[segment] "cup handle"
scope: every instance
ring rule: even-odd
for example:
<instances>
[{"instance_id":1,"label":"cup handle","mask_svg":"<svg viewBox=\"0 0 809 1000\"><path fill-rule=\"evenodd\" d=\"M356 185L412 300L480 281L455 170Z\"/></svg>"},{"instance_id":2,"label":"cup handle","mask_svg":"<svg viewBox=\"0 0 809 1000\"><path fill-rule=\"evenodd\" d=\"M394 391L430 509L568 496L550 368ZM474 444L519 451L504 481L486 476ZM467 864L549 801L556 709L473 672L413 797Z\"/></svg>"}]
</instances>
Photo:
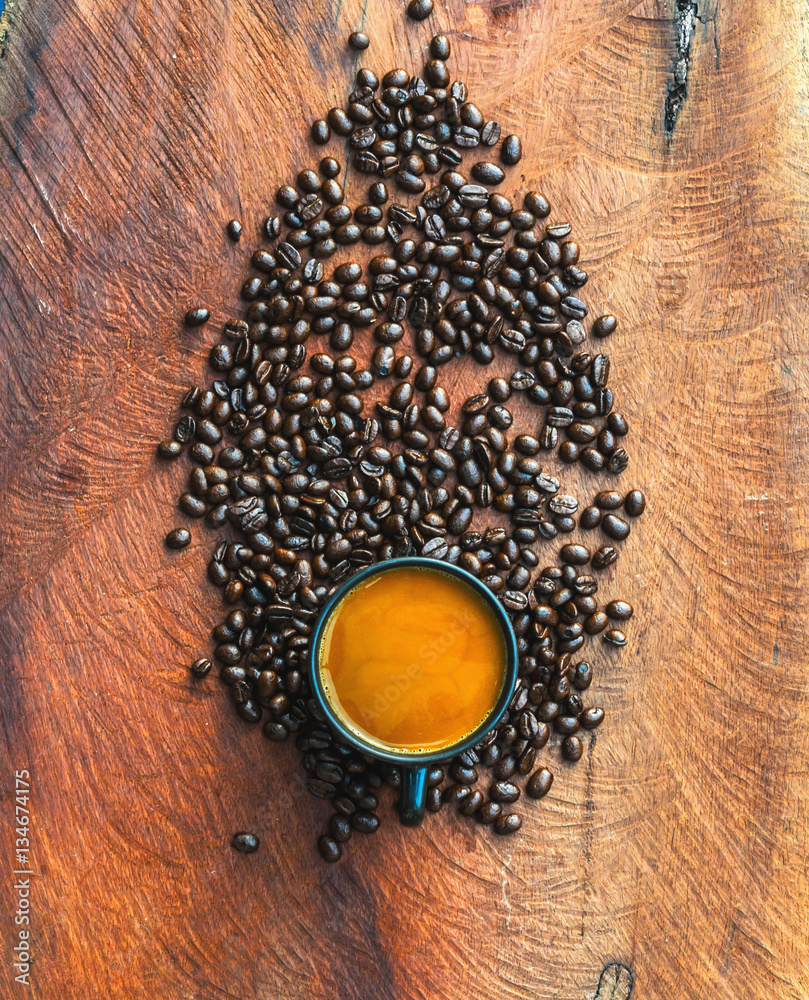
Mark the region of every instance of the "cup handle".
<instances>
[{"instance_id":1,"label":"cup handle","mask_svg":"<svg viewBox=\"0 0 809 1000\"><path fill-rule=\"evenodd\" d=\"M401 824L405 826L418 826L423 820L425 809L427 787L428 767L401 767L400 801L399 806Z\"/></svg>"}]
</instances>

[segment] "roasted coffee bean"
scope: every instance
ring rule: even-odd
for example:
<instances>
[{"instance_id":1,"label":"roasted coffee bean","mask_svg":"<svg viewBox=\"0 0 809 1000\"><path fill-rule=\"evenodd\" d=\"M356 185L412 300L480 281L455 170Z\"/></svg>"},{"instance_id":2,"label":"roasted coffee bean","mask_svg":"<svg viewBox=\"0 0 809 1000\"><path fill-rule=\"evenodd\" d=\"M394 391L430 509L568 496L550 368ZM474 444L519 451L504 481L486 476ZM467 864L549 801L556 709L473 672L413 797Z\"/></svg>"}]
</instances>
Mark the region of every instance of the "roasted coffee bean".
<instances>
[{"instance_id":1,"label":"roasted coffee bean","mask_svg":"<svg viewBox=\"0 0 809 1000\"><path fill-rule=\"evenodd\" d=\"M617 321L614 315L607 314L597 318L593 324L591 332L596 337L603 338L611 335L617 327Z\"/></svg>"},{"instance_id":2,"label":"roasted coffee bean","mask_svg":"<svg viewBox=\"0 0 809 1000\"><path fill-rule=\"evenodd\" d=\"M340 845L336 839L332 836L322 835L318 841L318 849L320 854L324 861L332 863L339 861L342 855L342 851Z\"/></svg>"},{"instance_id":3,"label":"roasted coffee bean","mask_svg":"<svg viewBox=\"0 0 809 1000\"><path fill-rule=\"evenodd\" d=\"M600 633L608 626L609 622L608 616L603 612L599 611L595 611L586 618L583 625L584 629L588 634L593 635Z\"/></svg>"},{"instance_id":4,"label":"roasted coffee bean","mask_svg":"<svg viewBox=\"0 0 809 1000\"><path fill-rule=\"evenodd\" d=\"M519 815L512 813L510 814L502 814L496 820L493 828L495 833L499 835L508 835L517 832L521 827L522 821Z\"/></svg>"},{"instance_id":5,"label":"roasted coffee bean","mask_svg":"<svg viewBox=\"0 0 809 1000\"><path fill-rule=\"evenodd\" d=\"M562 743L562 754L565 759L571 762L575 762L581 759L583 751L583 745L581 739L573 734L565 737Z\"/></svg>"},{"instance_id":6,"label":"roasted coffee bean","mask_svg":"<svg viewBox=\"0 0 809 1000\"><path fill-rule=\"evenodd\" d=\"M242 224L237 219L233 219L228 222L226 229L228 237L234 242L238 242L242 234Z\"/></svg>"},{"instance_id":7,"label":"roasted coffee bean","mask_svg":"<svg viewBox=\"0 0 809 1000\"><path fill-rule=\"evenodd\" d=\"M576 664L571 673L571 684L578 690L585 690L590 686L592 679L592 669L586 661L581 661Z\"/></svg>"},{"instance_id":8,"label":"roasted coffee bean","mask_svg":"<svg viewBox=\"0 0 809 1000\"><path fill-rule=\"evenodd\" d=\"M623 502L623 497L618 491L602 491L597 494L594 501L596 506L603 510L614 510L620 508Z\"/></svg>"},{"instance_id":9,"label":"roasted coffee bean","mask_svg":"<svg viewBox=\"0 0 809 1000\"><path fill-rule=\"evenodd\" d=\"M609 629L603 636L604 640L610 644L619 647L626 646L628 641L626 636L620 629Z\"/></svg>"},{"instance_id":10,"label":"roasted coffee bean","mask_svg":"<svg viewBox=\"0 0 809 1000\"><path fill-rule=\"evenodd\" d=\"M260 844L259 838L253 834L246 832L238 832L233 835L231 839L231 845L233 849L241 853L248 854L253 853L259 848Z\"/></svg>"},{"instance_id":11,"label":"roasted coffee bean","mask_svg":"<svg viewBox=\"0 0 809 1000\"><path fill-rule=\"evenodd\" d=\"M625 601L619 600L613 600L608 603L604 609L609 618L614 620L623 621L628 620L632 617L634 610L631 604Z\"/></svg>"},{"instance_id":12,"label":"roasted coffee bean","mask_svg":"<svg viewBox=\"0 0 809 1000\"><path fill-rule=\"evenodd\" d=\"M368 48L370 43L370 40L368 36L362 32L354 31L348 36L348 43L351 48L358 51L362 51Z\"/></svg>"},{"instance_id":13,"label":"roasted coffee bean","mask_svg":"<svg viewBox=\"0 0 809 1000\"><path fill-rule=\"evenodd\" d=\"M176 550L184 548L190 543L191 535L187 529L175 529L167 534L165 541L168 547Z\"/></svg>"},{"instance_id":14,"label":"roasted coffee bean","mask_svg":"<svg viewBox=\"0 0 809 1000\"><path fill-rule=\"evenodd\" d=\"M199 658L191 666L191 673L196 677L200 678L205 676L211 671L212 664L209 658Z\"/></svg>"},{"instance_id":15,"label":"roasted coffee bean","mask_svg":"<svg viewBox=\"0 0 809 1000\"><path fill-rule=\"evenodd\" d=\"M492 825L502 815L502 807L499 803L490 801L484 803L479 809L477 813L477 818L480 823L486 825Z\"/></svg>"},{"instance_id":16,"label":"roasted coffee bean","mask_svg":"<svg viewBox=\"0 0 809 1000\"><path fill-rule=\"evenodd\" d=\"M539 799L548 794L552 785L554 776L551 771L543 766L532 774L525 787L525 791L528 796L534 799Z\"/></svg>"},{"instance_id":17,"label":"roasted coffee bean","mask_svg":"<svg viewBox=\"0 0 809 1000\"><path fill-rule=\"evenodd\" d=\"M631 530L629 524L621 518L611 513L604 516L601 523L601 529L610 537L617 540L623 540L629 536Z\"/></svg>"},{"instance_id":18,"label":"roasted coffee bean","mask_svg":"<svg viewBox=\"0 0 809 1000\"><path fill-rule=\"evenodd\" d=\"M587 530L593 529L601 523L602 517L602 511L596 506L588 506L583 510L579 519L579 523L581 527Z\"/></svg>"},{"instance_id":19,"label":"roasted coffee bean","mask_svg":"<svg viewBox=\"0 0 809 1000\"><path fill-rule=\"evenodd\" d=\"M594 553L590 563L597 569L603 569L617 561L618 555L614 547L610 546L603 546Z\"/></svg>"},{"instance_id":20,"label":"roasted coffee bean","mask_svg":"<svg viewBox=\"0 0 809 1000\"><path fill-rule=\"evenodd\" d=\"M407 9L407 14L411 19L419 21L425 20L433 11L434 5L433 0L410 0Z\"/></svg>"},{"instance_id":21,"label":"roasted coffee bean","mask_svg":"<svg viewBox=\"0 0 809 1000\"><path fill-rule=\"evenodd\" d=\"M624 499L623 504L624 509L629 516L634 517L640 516L644 511L646 507L646 501L643 493L639 490L633 490L628 493Z\"/></svg>"},{"instance_id":22,"label":"roasted coffee bean","mask_svg":"<svg viewBox=\"0 0 809 1000\"><path fill-rule=\"evenodd\" d=\"M197 307L189 309L185 315L185 322L187 326L193 327L205 324L210 317L210 311L203 307Z\"/></svg>"},{"instance_id":23,"label":"roasted coffee bean","mask_svg":"<svg viewBox=\"0 0 809 1000\"><path fill-rule=\"evenodd\" d=\"M604 710L599 707L592 707L583 711L579 718L582 726L587 729L591 729L600 725L604 718Z\"/></svg>"},{"instance_id":24,"label":"roasted coffee bean","mask_svg":"<svg viewBox=\"0 0 809 1000\"><path fill-rule=\"evenodd\" d=\"M507 165L515 165L522 159L522 143L518 136L514 135L509 135L504 138L502 144L500 153L502 162Z\"/></svg>"},{"instance_id":25,"label":"roasted coffee bean","mask_svg":"<svg viewBox=\"0 0 809 1000\"><path fill-rule=\"evenodd\" d=\"M566 544L561 549L559 554L563 562L573 565L583 565L589 562L591 557L591 552L585 546L578 544Z\"/></svg>"}]
</instances>

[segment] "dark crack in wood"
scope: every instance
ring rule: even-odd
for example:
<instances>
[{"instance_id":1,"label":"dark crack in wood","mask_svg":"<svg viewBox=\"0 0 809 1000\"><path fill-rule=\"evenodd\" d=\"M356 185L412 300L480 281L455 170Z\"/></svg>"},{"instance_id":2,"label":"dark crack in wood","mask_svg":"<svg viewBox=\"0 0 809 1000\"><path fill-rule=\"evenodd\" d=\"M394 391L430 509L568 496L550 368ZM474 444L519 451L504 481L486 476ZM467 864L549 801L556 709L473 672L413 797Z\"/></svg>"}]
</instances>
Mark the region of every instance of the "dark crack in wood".
<instances>
[{"instance_id":1,"label":"dark crack in wood","mask_svg":"<svg viewBox=\"0 0 809 1000\"><path fill-rule=\"evenodd\" d=\"M675 13L676 47L672 70L673 78L668 85L664 109L664 132L669 139L673 134L681 108L688 95L688 77L691 52L698 11L698 4L687 0L677 0Z\"/></svg>"},{"instance_id":2,"label":"dark crack in wood","mask_svg":"<svg viewBox=\"0 0 809 1000\"><path fill-rule=\"evenodd\" d=\"M602 970L594 1000L629 1000L634 986L634 977L631 970L626 966L619 963L611 963Z\"/></svg>"}]
</instances>

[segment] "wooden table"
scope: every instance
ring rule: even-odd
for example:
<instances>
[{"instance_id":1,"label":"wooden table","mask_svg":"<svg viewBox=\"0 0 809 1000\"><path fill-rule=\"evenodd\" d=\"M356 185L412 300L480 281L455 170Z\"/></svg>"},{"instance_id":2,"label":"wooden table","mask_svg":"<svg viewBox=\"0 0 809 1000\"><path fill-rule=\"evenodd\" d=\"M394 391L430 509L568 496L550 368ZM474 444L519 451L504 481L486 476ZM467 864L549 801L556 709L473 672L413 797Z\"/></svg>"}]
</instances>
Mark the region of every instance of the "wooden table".
<instances>
[{"instance_id":1,"label":"wooden table","mask_svg":"<svg viewBox=\"0 0 809 1000\"><path fill-rule=\"evenodd\" d=\"M192 2L7 0L0 66L2 189L0 648L2 652L2 995L43 1000L273 998L585 998L609 962L631 969L635 998L805 998L809 993L806 572L807 522L807 115L809 20L798 0L440 2L428 23L406 22L402 2ZM247 257L276 186L315 158L305 124L343 96L356 65L417 67L434 30L452 37L453 63L481 106L523 137L526 154L509 185L542 189L585 246L588 302L621 318L609 346L620 405L632 421L632 463L622 482L645 489L650 501L606 587L637 605L624 652L595 650L596 694L609 716L574 768L549 749L557 781L514 838L502 840L447 810L415 832L400 828L386 804L382 832L368 841L356 836L340 865L320 864L313 846L328 809L302 792L295 749L274 746L232 713L216 680L192 684L186 671L221 611L203 570L214 536L197 528L187 551L167 555L161 535L182 520L174 505L185 469L159 469L154 443L170 430L180 391L201 377L214 330L235 307ZM32 986L13 983L13 771L32 773ZM236 856L227 840L240 827L262 836L257 855ZM208 330L183 328L182 312L203 301L214 313ZM373 46L359 61L344 45L348 31L365 26ZM628 997L631 976L612 969L599 996ZM481 380L468 369L448 385L456 401ZM225 220L243 218L247 236L235 247L223 237ZM594 481L567 474L566 485L585 496Z\"/></svg>"}]
</instances>

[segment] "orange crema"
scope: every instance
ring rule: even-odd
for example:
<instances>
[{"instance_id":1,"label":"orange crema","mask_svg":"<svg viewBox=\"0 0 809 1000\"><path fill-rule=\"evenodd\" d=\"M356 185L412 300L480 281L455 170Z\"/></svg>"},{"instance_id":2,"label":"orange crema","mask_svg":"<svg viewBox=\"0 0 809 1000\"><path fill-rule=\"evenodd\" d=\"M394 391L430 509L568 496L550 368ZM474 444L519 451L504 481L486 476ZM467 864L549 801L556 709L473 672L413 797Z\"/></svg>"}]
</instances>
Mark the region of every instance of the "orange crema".
<instances>
[{"instance_id":1,"label":"orange crema","mask_svg":"<svg viewBox=\"0 0 809 1000\"><path fill-rule=\"evenodd\" d=\"M474 730L485 720L498 700L504 682L507 660L505 636L494 612L469 584L438 570L405 567L383 571L350 591L332 612L324 630L320 653L320 672L328 700L346 725L363 739L382 748L404 752L434 751L452 746Z\"/></svg>"}]
</instances>

